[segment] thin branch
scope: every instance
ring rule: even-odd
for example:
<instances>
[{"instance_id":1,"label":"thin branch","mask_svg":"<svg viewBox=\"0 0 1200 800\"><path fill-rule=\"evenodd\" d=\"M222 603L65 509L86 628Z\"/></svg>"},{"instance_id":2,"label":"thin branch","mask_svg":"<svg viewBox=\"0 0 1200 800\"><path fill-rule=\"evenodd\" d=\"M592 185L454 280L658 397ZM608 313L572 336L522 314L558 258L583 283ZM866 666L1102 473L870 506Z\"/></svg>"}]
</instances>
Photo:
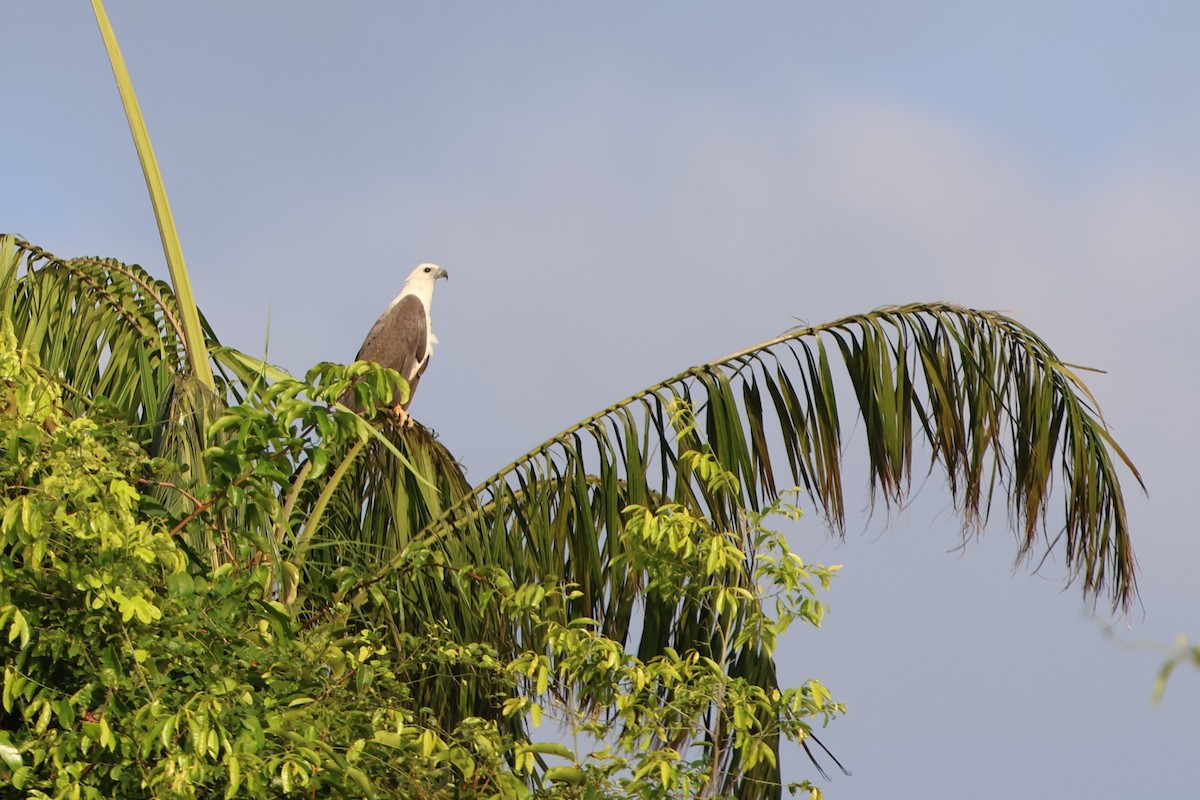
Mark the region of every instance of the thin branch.
<instances>
[{"instance_id":1,"label":"thin branch","mask_svg":"<svg viewBox=\"0 0 1200 800\"><path fill-rule=\"evenodd\" d=\"M193 504L193 506L198 507L204 503L195 496L195 495L177 484L172 482L145 478L139 478L137 482L142 484L169 489L175 491L183 496Z\"/></svg>"}]
</instances>

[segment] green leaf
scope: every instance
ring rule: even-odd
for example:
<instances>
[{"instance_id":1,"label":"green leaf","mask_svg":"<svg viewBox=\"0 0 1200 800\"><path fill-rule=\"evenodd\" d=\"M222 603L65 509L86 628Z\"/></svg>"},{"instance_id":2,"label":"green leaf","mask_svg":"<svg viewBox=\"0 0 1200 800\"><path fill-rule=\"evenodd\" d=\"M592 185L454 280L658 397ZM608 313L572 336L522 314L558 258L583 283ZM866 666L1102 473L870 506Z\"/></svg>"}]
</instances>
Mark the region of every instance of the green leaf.
<instances>
[{"instance_id":1,"label":"green leaf","mask_svg":"<svg viewBox=\"0 0 1200 800\"><path fill-rule=\"evenodd\" d=\"M575 755L571 749L561 743L555 742L536 742L523 745L519 748L518 752L527 752L548 755L553 755L568 759L574 759Z\"/></svg>"},{"instance_id":2,"label":"green leaf","mask_svg":"<svg viewBox=\"0 0 1200 800\"><path fill-rule=\"evenodd\" d=\"M9 770L14 770L24 765L23 759L19 751L12 743L7 732L0 731L0 758Z\"/></svg>"},{"instance_id":3,"label":"green leaf","mask_svg":"<svg viewBox=\"0 0 1200 800\"><path fill-rule=\"evenodd\" d=\"M376 793L370 781L365 774L358 768L351 766L346 769L346 775L350 777L364 794L369 797L375 797Z\"/></svg>"},{"instance_id":4,"label":"green leaf","mask_svg":"<svg viewBox=\"0 0 1200 800\"><path fill-rule=\"evenodd\" d=\"M8 633L8 642L11 643L18 639L20 640L20 649L23 650L27 648L29 644L31 633L27 620L19 608L10 606L12 617Z\"/></svg>"},{"instance_id":5,"label":"green leaf","mask_svg":"<svg viewBox=\"0 0 1200 800\"><path fill-rule=\"evenodd\" d=\"M166 260L172 276L176 295L179 299L181 316L193 375L210 391L215 391L214 377L210 366L200 319L193 296L179 238L166 194L165 187L125 62L101 0L92 0L93 10L103 38L143 172L158 225Z\"/></svg>"},{"instance_id":6,"label":"green leaf","mask_svg":"<svg viewBox=\"0 0 1200 800\"><path fill-rule=\"evenodd\" d=\"M191 597L195 592L195 583L189 572L181 571L172 574L167 577L167 585L172 594L184 597Z\"/></svg>"},{"instance_id":7,"label":"green leaf","mask_svg":"<svg viewBox=\"0 0 1200 800\"><path fill-rule=\"evenodd\" d=\"M546 780L557 783L564 783L570 785L581 785L585 779L585 774L579 768L572 766L557 766L546 769L545 776Z\"/></svg>"},{"instance_id":8,"label":"green leaf","mask_svg":"<svg viewBox=\"0 0 1200 800\"><path fill-rule=\"evenodd\" d=\"M404 746L405 742L404 738L399 734L392 731L382 731L378 730L373 733L373 740L390 748L400 748Z\"/></svg>"},{"instance_id":9,"label":"green leaf","mask_svg":"<svg viewBox=\"0 0 1200 800\"><path fill-rule=\"evenodd\" d=\"M231 753L226 756L225 762L228 773L228 781L225 793L226 800L229 800L237 795L241 782L241 771L240 762L237 756Z\"/></svg>"}]
</instances>

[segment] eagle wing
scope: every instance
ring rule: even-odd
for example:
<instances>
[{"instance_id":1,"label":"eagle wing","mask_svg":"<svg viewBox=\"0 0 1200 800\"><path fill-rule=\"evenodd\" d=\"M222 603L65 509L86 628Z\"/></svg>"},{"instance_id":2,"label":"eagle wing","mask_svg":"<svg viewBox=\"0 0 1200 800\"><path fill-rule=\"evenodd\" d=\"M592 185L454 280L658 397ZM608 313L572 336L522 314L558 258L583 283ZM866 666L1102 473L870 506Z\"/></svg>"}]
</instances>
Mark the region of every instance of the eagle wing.
<instances>
[{"instance_id":1,"label":"eagle wing","mask_svg":"<svg viewBox=\"0 0 1200 800\"><path fill-rule=\"evenodd\" d=\"M425 305L415 295L407 295L398 301L375 322L354 360L371 361L396 371L409 382L409 403L415 393L421 375L428 364L429 356L429 326Z\"/></svg>"}]
</instances>

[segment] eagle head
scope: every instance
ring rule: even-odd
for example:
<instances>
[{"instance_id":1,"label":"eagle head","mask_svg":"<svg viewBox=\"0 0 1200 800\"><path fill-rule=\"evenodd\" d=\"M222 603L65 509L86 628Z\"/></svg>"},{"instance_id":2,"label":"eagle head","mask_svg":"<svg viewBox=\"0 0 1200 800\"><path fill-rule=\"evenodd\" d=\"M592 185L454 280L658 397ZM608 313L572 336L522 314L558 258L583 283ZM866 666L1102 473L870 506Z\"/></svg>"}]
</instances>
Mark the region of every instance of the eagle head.
<instances>
[{"instance_id":1,"label":"eagle head","mask_svg":"<svg viewBox=\"0 0 1200 800\"><path fill-rule=\"evenodd\" d=\"M443 268L433 263L422 263L413 269L406 280L406 286L427 285L432 287L435 281L440 278L449 278L448 272Z\"/></svg>"}]
</instances>

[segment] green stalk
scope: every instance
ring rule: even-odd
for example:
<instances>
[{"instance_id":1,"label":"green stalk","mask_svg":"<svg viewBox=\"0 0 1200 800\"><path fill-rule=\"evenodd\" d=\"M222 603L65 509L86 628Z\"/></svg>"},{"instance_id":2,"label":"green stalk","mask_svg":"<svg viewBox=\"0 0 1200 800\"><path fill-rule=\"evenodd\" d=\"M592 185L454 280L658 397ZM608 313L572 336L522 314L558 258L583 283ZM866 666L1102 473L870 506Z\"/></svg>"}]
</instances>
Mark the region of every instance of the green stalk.
<instances>
[{"instance_id":1,"label":"green stalk","mask_svg":"<svg viewBox=\"0 0 1200 800\"><path fill-rule=\"evenodd\" d=\"M289 561L298 568L302 566L308 547L309 539L319 526L322 517L329 502L344 476L367 443L367 439L359 439L346 455L326 484L296 539L296 543Z\"/></svg>"},{"instance_id":2,"label":"green stalk","mask_svg":"<svg viewBox=\"0 0 1200 800\"><path fill-rule=\"evenodd\" d=\"M193 376L210 390L215 390L215 383L200 322L199 314L191 288L181 246L158 165L127 69L113 30L100 0L92 0L93 9L110 61L150 196L175 294L179 305L187 353Z\"/></svg>"},{"instance_id":3,"label":"green stalk","mask_svg":"<svg viewBox=\"0 0 1200 800\"><path fill-rule=\"evenodd\" d=\"M0 309L3 317L11 320L19 259L15 249L15 238L10 235L0 236Z\"/></svg>"}]
</instances>

